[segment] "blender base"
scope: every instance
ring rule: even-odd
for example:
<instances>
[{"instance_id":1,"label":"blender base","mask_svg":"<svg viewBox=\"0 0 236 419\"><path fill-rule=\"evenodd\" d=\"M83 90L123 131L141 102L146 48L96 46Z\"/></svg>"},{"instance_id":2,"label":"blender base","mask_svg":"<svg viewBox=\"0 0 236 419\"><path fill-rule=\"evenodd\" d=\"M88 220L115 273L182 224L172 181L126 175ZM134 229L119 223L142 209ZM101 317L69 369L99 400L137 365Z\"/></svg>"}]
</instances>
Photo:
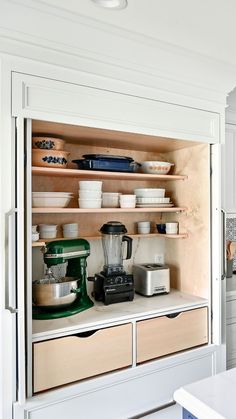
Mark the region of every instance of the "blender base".
<instances>
[{"instance_id":1,"label":"blender base","mask_svg":"<svg viewBox=\"0 0 236 419\"><path fill-rule=\"evenodd\" d=\"M32 315L33 319L40 320L54 319L66 317L77 314L78 313L90 308L94 305L93 301L86 295L86 296L80 298L76 300L69 306L65 308L57 309L59 308L43 308L35 306L33 306L32 313Z\"/></svg>"}]
</instances>

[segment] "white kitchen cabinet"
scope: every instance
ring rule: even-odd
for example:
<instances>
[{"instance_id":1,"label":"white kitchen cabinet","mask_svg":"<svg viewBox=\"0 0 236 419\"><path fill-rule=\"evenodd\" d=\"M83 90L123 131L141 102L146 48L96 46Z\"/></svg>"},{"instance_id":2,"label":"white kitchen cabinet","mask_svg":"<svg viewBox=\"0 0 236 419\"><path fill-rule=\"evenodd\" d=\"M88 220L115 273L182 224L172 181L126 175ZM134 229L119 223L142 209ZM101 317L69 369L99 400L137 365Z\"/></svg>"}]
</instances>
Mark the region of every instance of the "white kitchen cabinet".
<instances>
[{"instance_id":1,"label":"white kitchen cabinet","mask_svg":"<svg viewBox=\"0 0 236 419\"><path fill-rule=\"evenodd\" d=\"M92 419L126 419L166 405L167 404L173 402L173 392L180 386L213 374L213 369L214 349L209 347L204 349L200 348L189 351L185 354L181 353L171 359L165 358L157 362L147 363L136 368L130 369L125 373L121 371L106 375L77 384L50 392L37 395L27 401L23 410L16 405L14 406L19 418L35 419L52 418L64 419L67 416L71 419L77 419L78 417Z\"/></svg>"},{"instance_id":2,"label":"white kitchen cabinet","mask_svg":"<svg viewBox=\"0 0 236 419\"><path fill-rule=\"evenodd\" d=\"M180 106L172 103L161 102L82 85L68 83L14 72L12 82L12 115L18 119L18 136L26 135L26 157L25 196L27 203L25 209L25 224L27 255L23 285L18 291L21 296L25 293L24 287L27 282L26 342L27 370L21 357L21 372L25 372L27 387L27 396L14 405L15 419L69 416L73 419L81 412L81 417L125 418L150 411L173 401L173 390L184 384L214 374L218 367L218 357L221 358L220 337L220 264L211 265L220 250L218 234L219 218L218 183L219 169L217 165L220 117L218 113ZM165 246L167 263L173 267L172 279L175 290L157 300L136 297L133 303L121 303L119 310L117 305L106 308L101 305L77 315L57 321L32 321L31 298L32 267L31 226L32 220L37 223L45 221L62 223L73 215L81 220L81 234L93 240L100 225L107 217L107 211L92 211L93 217L87 222L88 214L75 207L66 211L43 211L37 208L31 211L31 189L41 186L47 181L62 188L67 185L77 190L79 177L68 170L62 180L62 173L31 169L31 132L53 134L65 137L72 158L80 147L81 155L88 149L126 152L140 159L158 157L174 160L176 172L172 179L151 178L137 175L117 178L103 176L104 184L113 188L119 181L124 191L130 191L135 185L164 185L177 204L172 211L138 210L129 212L116 210L114 214L124 221L135 240L141 241L145 239L137 236L133 226L141 214L155 222L165 216L168 221L174 216L180 223L183 232L181 240L169 239ZM32 345L39 345L52 339L65 339L76 333L120 326L132 322L132 365L121 371L110 372L40 394L32 395ZM203 308L208 312L204 319L204 336L213 336L209 340L205 338L196 343L204 346L191 349L191 343L186 345L180 354L176 348L171 355L164 354L140 365L136 365L136 324L153 318ZM156 247L149 245L147 255L151 255ZM150 240L164 240L154 233ZM210 229L211 217L215 220L214 231ZM19 309L25 314L23 303ZM215 313L211 322L211 312ZM211 241L215 246L211 250ZM20 156L23 162L25 155Z\"/></svg>"},{"instance_id":3,"label":"white kitchen cabinet","mask_svg":"<svg viewBox=\"0 0 236 419\"><path fill-rule=\"evenodd\" d=\"M236 125L230 124L226 124L225 144L222 145L222 208L228 213L236 213L236 167L235 163L236 159Z\"/></svg>"}]
</instances>

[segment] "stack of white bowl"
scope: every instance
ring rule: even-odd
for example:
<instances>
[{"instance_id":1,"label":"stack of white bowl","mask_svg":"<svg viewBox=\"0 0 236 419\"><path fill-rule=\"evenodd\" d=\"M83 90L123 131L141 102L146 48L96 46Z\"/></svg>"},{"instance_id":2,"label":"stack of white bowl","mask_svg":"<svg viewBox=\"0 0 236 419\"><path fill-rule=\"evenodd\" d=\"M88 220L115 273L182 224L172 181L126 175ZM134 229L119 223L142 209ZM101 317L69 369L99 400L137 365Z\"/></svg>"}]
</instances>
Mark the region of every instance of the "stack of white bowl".
<instances>
[{"instance_id":1,"label":"stack of white bowl","mask_svg":"<svg viewBox=\"0 0 236 419\"><path fill-rule=\"evenodd\" d=\"M66 238L77 238L79 235L79 227L78 223L70 223L66 224L63 224L63 237Z\"/></svg>"},{"instance_id":2,"label":"stack of white bowl","mask_svg":"<svg viewBox=\"0 0 236 419\"><path fill-rule=\"evenodd\" d=\"M102 181L79 181L79 192L78 190L79 196L78 202L80 208L101 208L102 200Z\"/></svg>"}]
</instances>

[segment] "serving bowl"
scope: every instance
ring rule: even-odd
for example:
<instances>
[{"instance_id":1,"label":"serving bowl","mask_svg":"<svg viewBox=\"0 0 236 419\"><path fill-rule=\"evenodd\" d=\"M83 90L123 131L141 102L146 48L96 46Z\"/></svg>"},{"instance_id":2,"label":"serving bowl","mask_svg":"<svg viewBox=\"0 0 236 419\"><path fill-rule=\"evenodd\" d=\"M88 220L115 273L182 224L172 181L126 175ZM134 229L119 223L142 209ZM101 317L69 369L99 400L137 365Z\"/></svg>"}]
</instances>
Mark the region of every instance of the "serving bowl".
<instances>
[{"instance_id":1,"label":"serving bowl","mask_svg":"<svg viewBox=\"0 0 236 419\"><path fill-rule=\"evenodd\" d=\"M35 136L37 137L32 137L32 147L35 149L58 150L64 150L65 141L59 138L47 137L39 136Z\"/></svg>"},{"instance_id":2,"label":"serving bowl","mask_svg":"<svg viewBox=\"0 0 236 419\"><path fill-rule=\"evenodd\" d=\"M32 194L32 207L45 207L62 208L66 207L69 203L73 196L73 194L69 193L64 193L50 192L46 193L34 192Z\"/></svg>"},{"instance_id":3,"label":"serving bowl","mask_svg":"<svg viewBox=\"0 0 236 419\"><path fill-rule=\"evenodd\" d=\"M58 150L52 150L36 149L32 149L32 166L45 167L61 168L65 168L67 167L68 159L69 152Z\"/></svg>"},{"instance_id":4,"label":"serving bowl","mask_svg":"<svg viewBox=\"0 0 236 419\"><path fill-rule=\"evenodd\" d=\"M172 163L160 161L145 161L141 163L141 169L143 173L152 174L166 174L170 171L171 167L175 164Z\"/></svg>"},{"instance_id":5,"label":"serving bowl","mask_svg":"<svg viewBox=\"0 0 236 419\"><path fill-rule=\"evenodd\" d=\"M134 194L139 198L163 198L165 194L165 189L155 188L138 188L134 190Z\"/></svg>"}]
</instances>

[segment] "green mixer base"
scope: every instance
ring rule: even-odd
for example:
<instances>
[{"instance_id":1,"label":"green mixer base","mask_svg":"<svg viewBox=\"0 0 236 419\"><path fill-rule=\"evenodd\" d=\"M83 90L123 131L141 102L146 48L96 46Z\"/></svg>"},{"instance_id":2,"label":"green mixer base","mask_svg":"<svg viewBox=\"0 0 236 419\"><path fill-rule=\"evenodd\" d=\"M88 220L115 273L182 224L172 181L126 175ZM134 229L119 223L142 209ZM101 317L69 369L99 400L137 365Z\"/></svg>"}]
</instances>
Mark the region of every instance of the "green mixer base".
<instances>
[{"instance_id":1,"label":"green mixer base","mask_svg":"<svg viewBox=\"0 0 236 419\"><path fill-rule=\"evenodd\" d=\"M58 309L44 309L39 307L33 306L33 319L40 320L55 319L59 318L66 317L76 314L85 310L92 307L94 304L87 295L84 297L74 301L69 307Z\"/></svg>"}]
</instances>

